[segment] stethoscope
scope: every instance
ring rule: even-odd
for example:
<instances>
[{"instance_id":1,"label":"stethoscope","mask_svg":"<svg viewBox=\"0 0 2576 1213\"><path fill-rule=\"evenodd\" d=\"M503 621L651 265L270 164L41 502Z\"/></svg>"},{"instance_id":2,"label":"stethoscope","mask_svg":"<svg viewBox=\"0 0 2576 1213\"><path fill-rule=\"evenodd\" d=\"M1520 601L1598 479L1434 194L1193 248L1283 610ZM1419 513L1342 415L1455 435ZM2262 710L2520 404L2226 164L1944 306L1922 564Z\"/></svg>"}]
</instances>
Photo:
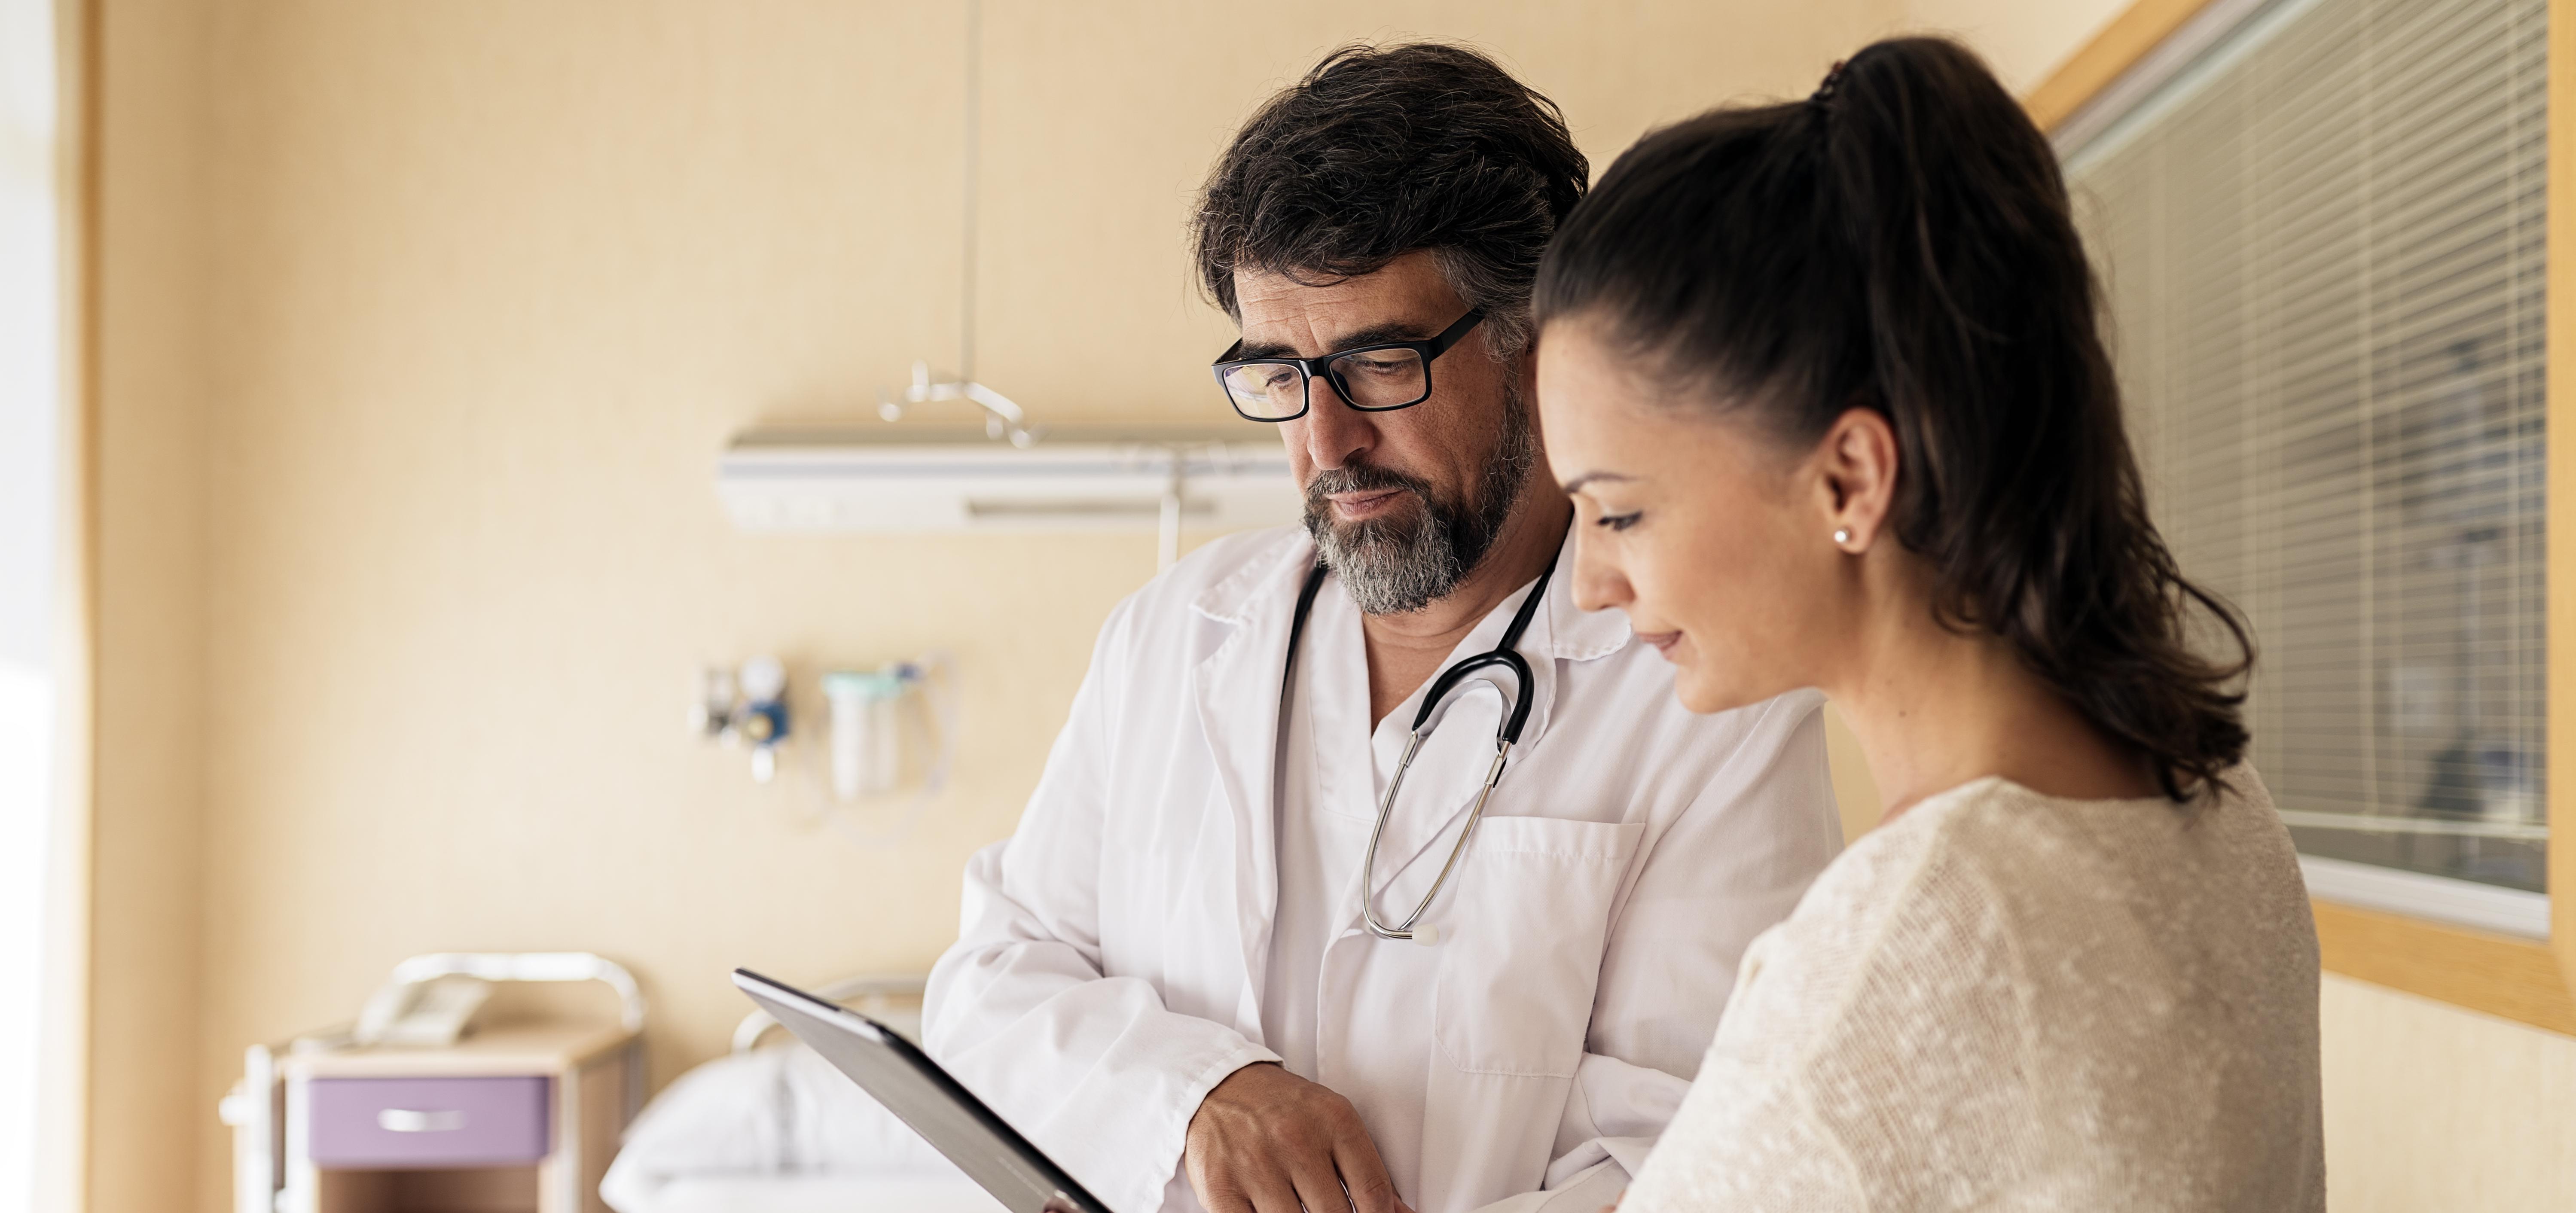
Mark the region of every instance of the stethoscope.
<instances>
[{"instance_id":1,"label":"stethoscope","mask_svg":"<svg viewBox=\"0 0 2576 1213\"><path fill-rule=\"evenodd\" d=\"M1531 709L1532 670L1515 649L1544 596L1556 560L1550 559L1494 649L1452 664L1433 681L1413 721L1399 765L1380 802L1364 858L1360 890L1365 927L1379 938L1437 943L1436 928L1415 926L1453 873L1504 770L1508 753L1518 741ZM1437 878L1402 922L1389 927L1374 910L1374 862L1395 801L1410 766L1430 730L1430 724L1446 695L1469 677L1496 665L1511 672L1518 688L1505 694L1510 707L1497 730L1493 761L1465 823ZM1305 579L1293 616L1283 680L1292 679L1303 628L1328 570L1319 563ZM1483 680L1503 692L1489 674Z\"/></svg>"}]
</instances>

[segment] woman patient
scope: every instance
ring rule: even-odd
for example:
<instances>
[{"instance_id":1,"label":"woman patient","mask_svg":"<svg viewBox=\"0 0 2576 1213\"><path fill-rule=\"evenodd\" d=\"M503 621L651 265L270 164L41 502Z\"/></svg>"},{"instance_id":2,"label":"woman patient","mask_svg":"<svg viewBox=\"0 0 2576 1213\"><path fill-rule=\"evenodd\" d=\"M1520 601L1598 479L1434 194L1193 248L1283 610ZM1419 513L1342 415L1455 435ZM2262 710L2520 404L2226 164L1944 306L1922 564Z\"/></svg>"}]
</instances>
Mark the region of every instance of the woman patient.
<instances>
[{"instance_id":1,"label":"woman patient","mask_svg":"<svg viewBox=\"0 0 2576 1213\"><path fill-rule=\"evenodd\" d=\"M2252 656L2240 621L2184 578L2149 520L2096 316L2094 287L2050 146L1976 58L1949 42L1909 38L1864 49L1804 103L1718 111L1649 136L1617 160L1560 234L1539 277L1540 401L1551 462L1578 507L1577 597L1588 609L1617 608L1678 667L1677 694L1693 710L1720 711L1807 685L1823 687L1857 732L1886 803L1885 822L1828 867L1790 918L1756 941L1695 1086L1623 1202L1623 1210L2322 1210L2315 937L2292 847L2245 752L2234 684Z\"/></svg>"}]
</instances>

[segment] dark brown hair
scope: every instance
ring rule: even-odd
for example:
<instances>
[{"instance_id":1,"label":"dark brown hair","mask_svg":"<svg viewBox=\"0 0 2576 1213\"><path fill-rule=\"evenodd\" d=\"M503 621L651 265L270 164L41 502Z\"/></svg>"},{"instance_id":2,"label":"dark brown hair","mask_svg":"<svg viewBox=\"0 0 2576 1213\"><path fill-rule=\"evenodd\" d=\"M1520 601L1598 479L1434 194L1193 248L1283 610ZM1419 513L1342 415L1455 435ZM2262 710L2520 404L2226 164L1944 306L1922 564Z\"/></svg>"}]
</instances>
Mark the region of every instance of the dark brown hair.
<instances>
[{"instance_id":1,"label":"dark brown hair","mask_svg":"<svg viewBox=\"0 0 2576 1213\"><path fill-rule=\"evenodd\" d=\"M1582 313L1685 399L1740 414L1788 442L1815 442L1848 407L1869 407L1887 418L1900 444L1892 533L1936 570L1934 613L1947 627L1993 633L2096 726L2147 755L2166 794L2177 800L2219 779L2246 749L2239 681L2252 662L2251 637L2231 607L2184 578L2149 518L2110 362L2098 331L2096 291L2052 148L1974 54L1944 39L1882 40L1852 57L1807 102L1716 111L1651 134L1621 156L1562 229L1536 284L1540 321ZM2196 611L2233 645L2234 659L2213 662L2190 647Z\"/></svg>"},{"instance_id":2,"label":"dark brown hair","mask_svg":"<svg viewBox=\"0 0 2576 1213\"><path fill-rule=\"evenodd\" d=\"M1192 237L1202 288L1229 314L1239 318L1233 278L1237 268L1331 279L1367 274L1408 252L1428 251L1465 302L1485 311L1488 345L1506 356L1519 353L1530 332L1529 299L1538 264L1553 233L1583 195L1590 171L1554 104L1474 49L1437 43L1342 47L1260 107L1215 166L1201 194Z\"/></svg>"}]
</instances>

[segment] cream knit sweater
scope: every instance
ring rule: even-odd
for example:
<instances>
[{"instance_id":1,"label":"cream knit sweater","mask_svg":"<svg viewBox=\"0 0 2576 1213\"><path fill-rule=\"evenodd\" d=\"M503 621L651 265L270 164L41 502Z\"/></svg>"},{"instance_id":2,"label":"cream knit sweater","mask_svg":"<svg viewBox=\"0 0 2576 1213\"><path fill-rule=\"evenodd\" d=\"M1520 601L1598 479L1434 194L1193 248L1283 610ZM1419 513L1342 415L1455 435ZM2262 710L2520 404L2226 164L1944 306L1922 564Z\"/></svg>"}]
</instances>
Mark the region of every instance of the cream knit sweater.
<instances>
[{"instance_id":1,"label":"cream knit sweater","mask_svg":"<svg viewBox=\"0 0 2576 1213\"><path fill-rule=\"evenodd\" d=\"M2233 795L2184 808L2159 800L2069 801L1990 777L1929 798L1853 845L1820 876L1790 918L1757 939L1743 959L1737 988L1690 1092L1621 1204L1620 1213L1992 1210L2232 1210L2302 1213L2324 1209L2318 1054L2318 948L2293 847L2254 771L2237 769Z\"/></svg>"}]
</instances>

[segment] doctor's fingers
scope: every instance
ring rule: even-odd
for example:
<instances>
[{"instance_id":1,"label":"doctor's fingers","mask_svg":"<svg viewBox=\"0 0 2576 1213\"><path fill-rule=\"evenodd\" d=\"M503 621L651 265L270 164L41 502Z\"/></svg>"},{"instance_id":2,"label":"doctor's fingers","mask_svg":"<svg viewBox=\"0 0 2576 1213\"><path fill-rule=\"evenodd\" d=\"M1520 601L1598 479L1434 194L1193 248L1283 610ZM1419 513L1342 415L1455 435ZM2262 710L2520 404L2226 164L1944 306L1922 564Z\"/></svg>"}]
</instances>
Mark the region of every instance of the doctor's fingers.
<instances>
[{"instance_id":1,"label":"doctor's fingers","mask_svg":"<svg viewBox=\"0 0 2576 1213\"><path fill-rule=\"evenodd\" d=\"M1335 1140L1333 1162L1339 1173L1340 1187L1346 1190L1349 1208L1355 1213L1412 1213L1401 1200L1378 1152L1364 1132L1355 1131Z\"/></svg>"},{"instance_id":2,"label":"doctor's fingers","mask_svg":"<svg viewBox=\"0 0 2576 1213\"><path fill-rule=\"evenodd\" d=\"M1264 1174L1234 1165L1214 1168L1195 1168L1194 1184L1206 1213L1299 1213L1299 1203L1294 1189L1283 1174L1273 1172Z\"/></svg>"},{"instance_id":3,"label":"doctor's fingers","mask_svg":"<svg viewBox=\"0 0 2576 1213\"><path fill-rule=\"evenodd\" d=\"M1342 1180L1334 1171L1328 1159L1300 1160L1291 1163L1290 1177L1300 1204L1307 1213L1351 1213L1352 1205L1345 1193Z\"/></svg>"},{"instance_id":4,"label":"doctor's fingers","mask_svg":"<svg viewBox=\"0 0 2576 1213\"><path fill-rule=\"evenodd\" d=\"M1319 1194L1323 1188L1296 1182L1295 1174L1274 1160L1267 1159L1246 1160L1242 1188L1249 1194L1252 1213L1300 1213L1301 1207L1311 1209L1313 1213L1344 1213L1341 1204L1306 1205L1305 1198L1310 1187Z\"/></svg>"}]
</instances>

